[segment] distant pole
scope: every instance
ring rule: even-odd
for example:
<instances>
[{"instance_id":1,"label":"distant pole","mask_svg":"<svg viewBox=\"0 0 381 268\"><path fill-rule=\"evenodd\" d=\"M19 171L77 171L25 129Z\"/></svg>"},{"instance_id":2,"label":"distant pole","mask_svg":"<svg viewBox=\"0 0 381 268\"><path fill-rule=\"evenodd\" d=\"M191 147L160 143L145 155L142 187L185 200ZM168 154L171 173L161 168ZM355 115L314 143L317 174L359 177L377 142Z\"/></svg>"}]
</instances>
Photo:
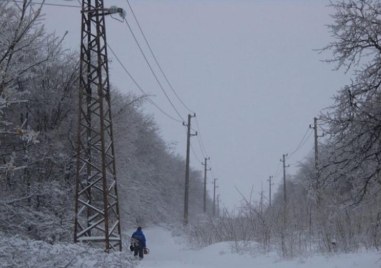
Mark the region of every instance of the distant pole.
<instances>
[{"instance_id":1,"label":"distant pole","mask_svg":"<svg viewBox=\"0 0 381 268\"><path fill-rule=\"evenodd\" d=\"M283 213L283 226L281 234L281 236L282 252L284 257L287 256L287 250L285 242L286 238L285 239L286 234L287 222L287 203L286 184L286 158L287 154L283 154L282 159L280 160L283 164L283 185L284 183L283 192L284 196Z\"/></svg>"},{"instance_id":2,"label":"distant pole","mask_svg":"<svg viewBox=\"0 0 381 268\"><path fill-rule=\"evenodd\" d=\"M314 140L315 162L315 171L316 177L315 181L316 201L316 215L318 222L315 226L322 226L321 222L323 219L321 213L320 205L321 201L320 190L320 180L319 159L318 142L318 138L324 136L324 134L320 136L318 134L318 129L317 124L318 118L314 117L314 123L315 124L308 126L314 130ZM310 244L310 248L312 243L313 229L313 204L308 199L309 207L309 228Z\"/></svg>"},{"instance_id":3,"label":"distant pole","mask_svg":"<svg viewBox=\"0 0 381 268\"><path fill-rule=\"evenodd\" d=\"M197 131L195 134L191 134L191 118L196 116L196 114L192 115L188 114L188 124L183 123L184 126L187 126L187 141L186 156L186 160L185 179L185 185L184 204L184 225L188 225L188 211L189 193L189 172L190 152L190 140L191 136L197 136Z\"/></svg>"},{"instance_id":4,"label":"distant pole","mask_svg":"<svg viewBox=\"0 0 381 268\"><path fill-rule=\"evenodd\" d=\"M319 195L320 187L320 182L319 161L318 142L319 134L318 136L317 120L318 120L315 116L314 119L314 126L310 125L310 129L311 127L314 131L314 143L315 159L315 163L316 181L316 188L315 186L317 197L317 203L319 206L320 200L320 193Z\"/></svg>"},{"instance_id":5,"label":"distant pole","mask_svg":"<svg viewBox=\"0 0 381 268\"><path fill-rule=\"evenodd\" d=\"M206 195L207 189L207 171L208 171L212 170L210 168L208 169L207 165L207 161L210 160L210 157L207 157L204 159L204 163L201 164L204 165L204 187L203 204L203 212L206 213L206 199L207 193Z\"/></svg>"},{"instance_id":6,"label":"distant pole","mask_svg":"<svg viewBox=\"0 0 381 268\"><path fill-rule=\"evenodd\" d=\"M261 181L261 185L260 200L260 212L262 215L263 211L263 205L264 193L263 188L263 184Z\"/></svg>"},{"instance_id":7,"label":"distant pole","mask_svg":"<svg viewBox=\"0 0 381 268\"><path fill-rule=\"evenodd\" d=\"M269 184L269 207L271 207L272 193L272 184L273 186L272 180L273 176L269 176L269 180L268 178Z\"/></svg>"},{"instance_id":8,"label":"distant pole","mask_svg":"<svg viewBox=\"0 0 381 268\"><path fill-rule=\"evenodd\" d=\"M284 200L284 204L288 203L287 202L286 185L286 167L289 167L287 166L286 165L286 160L287 154L283 154L281 161L283 164L283 180L284 188L283 186Z\"/></svg>"},{"instance_id":9,"label":"distant pole","mask_svg":"<svg viewBox=\"0 0 381 268\"><path fill-rule=\"evenodd\" d=\"M216 182L217 178L214 178L214 183L213 181L214 186L213 195L213 216L215 216L216 204L216 197L215 199L216 191Z\"/></svg>"},{"instance_id":10,"label":"distant pole","mask_svg":"<svg viewBox=\"0 0 381 268\"><path fill-rule=\"evenodd\" d=\"M217 211L216 214L218 218L220 214L220 194L217 194L217 208L216 209Z\"/></svg>"}]
</instances>

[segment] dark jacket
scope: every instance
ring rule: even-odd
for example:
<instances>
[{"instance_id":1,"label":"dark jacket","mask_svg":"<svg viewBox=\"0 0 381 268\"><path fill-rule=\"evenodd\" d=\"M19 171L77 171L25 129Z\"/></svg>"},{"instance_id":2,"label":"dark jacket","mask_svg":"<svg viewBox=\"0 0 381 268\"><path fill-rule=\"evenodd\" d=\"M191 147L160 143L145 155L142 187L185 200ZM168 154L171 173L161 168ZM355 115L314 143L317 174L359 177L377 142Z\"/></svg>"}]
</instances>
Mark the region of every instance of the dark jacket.
<instances>
[{"instance_id":1,"label":"dark jacket","mask_svg":"<svg viewBox=\"0 0 381 268\"><path fill-rule=\"evenodd\" d=\"M147 247L146 246L146 240L145 236L142 231L142 230L137 229L139 230L137 230L133 233L131 237L139 241L139 246L143 248Z\"/></svg>"}]
</instances>

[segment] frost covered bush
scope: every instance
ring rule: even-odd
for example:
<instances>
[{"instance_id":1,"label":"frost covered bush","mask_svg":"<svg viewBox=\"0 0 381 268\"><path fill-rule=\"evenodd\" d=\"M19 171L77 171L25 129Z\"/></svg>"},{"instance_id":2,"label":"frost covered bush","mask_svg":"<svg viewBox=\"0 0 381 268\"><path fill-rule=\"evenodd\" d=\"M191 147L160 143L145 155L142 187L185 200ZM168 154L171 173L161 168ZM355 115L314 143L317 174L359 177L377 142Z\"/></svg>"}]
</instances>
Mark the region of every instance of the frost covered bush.
<instances>
[{"instance_id":1,"label":"frost covered bush","mask_svg":"<svg viewBox=\"0 0 381 268\"><path fill-rule=\"evenodd\" d=\"M89 247L84 245L60 243L52 245L42 241L35 241L27 239L22 239L16 236L10 237L0 233L0 267L36 267L40 268L63 267L74 267L92 268L98 267L123 268L134 267L134 263L129 252L120 252L106 253L102 250Z\"/></svg>"}]
</instances>

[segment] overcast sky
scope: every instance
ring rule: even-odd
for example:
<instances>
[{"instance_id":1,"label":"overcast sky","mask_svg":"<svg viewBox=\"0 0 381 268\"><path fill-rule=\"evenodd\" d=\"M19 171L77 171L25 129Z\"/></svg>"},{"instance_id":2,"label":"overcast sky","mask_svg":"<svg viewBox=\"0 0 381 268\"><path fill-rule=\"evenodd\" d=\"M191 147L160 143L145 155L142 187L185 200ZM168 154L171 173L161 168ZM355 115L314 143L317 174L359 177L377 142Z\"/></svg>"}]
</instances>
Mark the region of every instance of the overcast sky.
<instances>
[{"instance_id":1,"label":"overcast sky","mask_svg":"<svg viewBox=\"0 0 381 268\"><path fill-rule=\"evenodd\" d=\"M326 0L196 0L129 0L158 60L178 95L187 106L197 114L197 122L192 120L192 125L201 135L192 139L193 152L191 158L191 166L202 171L201 162L205 155L211 157L208 190L212 194L212 178L218 178L218 189L223 205L231 209L239 205L241 197L237 190L248 197L253 186L255 199L259 198L262 183L267 198L269 176L273 175L276 188L282 180L280 170L282 154L294 152L316 116L325 108L333 103L332 98L335 93L349 79L341 72L333 71L334 66L320 61L330 56L320 54L315 50L326 46L331 39L327 26L331 21L331 11ZM107 36L109 44L146 93L152 96L152 100L173 117L180 120L159 87L145 62L130 33L126 24L109 17L107 21ZM44 10L46 14L47 29L61 35L68 30L65 45L79 49L80 23L80 12L78 8L67 8L47 6ZM144 106L147 114L154 116L164 140L173 147L173 151L185 157L186 141L186 128L180 123L168 118L148 103ZM126 10L128 20L167 93L184 120L189 112L177 99L162 77L141 37L129 11L126 0L105 1L105 6L118 5ZM138 95L142 94L126 75L110 52L110 82L122 91ZM299 150L287 158L288 174L295 174L298 162L303 160L313 149L313 139L311 130L306 134L309 138ZM47 0L47 3L58 3L78 5L77 1ZM206 152L200 149L200 137Z\"/></svg>"}]
</instances>

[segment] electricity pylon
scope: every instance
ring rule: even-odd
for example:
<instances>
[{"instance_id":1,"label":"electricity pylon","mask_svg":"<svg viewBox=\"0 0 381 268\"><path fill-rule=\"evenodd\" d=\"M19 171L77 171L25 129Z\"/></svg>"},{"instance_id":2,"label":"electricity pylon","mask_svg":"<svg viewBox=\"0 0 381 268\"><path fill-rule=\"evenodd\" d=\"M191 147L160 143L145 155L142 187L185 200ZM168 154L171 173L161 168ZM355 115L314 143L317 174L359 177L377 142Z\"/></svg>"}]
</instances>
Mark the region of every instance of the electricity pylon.
<instances>
[{"instance_id":1,"label":"electricity pylon","mask_svg":"<svg viewBox=\"0 0 381 268\"><path fill-rule=\"evenodd\" d=\"M123 11L115 8L105 9L102 0L82 0L82 9L80 71L79 102L76 185L75 212L74 242L83 242L93 244L103 244L106 252L122 249L120 220L115 165L115 155L113 137L110 97L110 92L105 21L105 16L114 13Z\"/></svg>"}]
</instances>

